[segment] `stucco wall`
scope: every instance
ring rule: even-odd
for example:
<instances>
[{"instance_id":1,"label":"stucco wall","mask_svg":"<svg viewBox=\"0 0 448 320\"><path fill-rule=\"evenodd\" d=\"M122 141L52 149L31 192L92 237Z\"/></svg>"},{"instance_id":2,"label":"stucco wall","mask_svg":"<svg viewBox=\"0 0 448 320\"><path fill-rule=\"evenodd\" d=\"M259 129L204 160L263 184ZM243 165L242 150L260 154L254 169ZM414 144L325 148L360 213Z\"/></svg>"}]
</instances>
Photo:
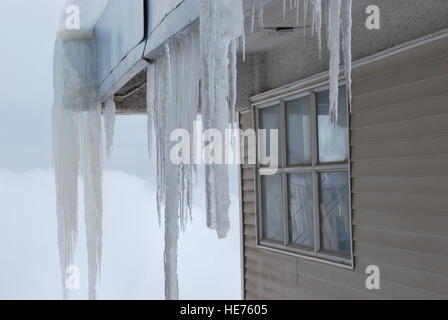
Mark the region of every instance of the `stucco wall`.
<instances>
[{"instance_id":1,"label":"stucco wall","mask_svg":"<svg viewBox=\"0 0 448 320\"><path fill-rule=\"evenodd\" d=\"M354 61L388 49L401 44L439 31L448 28L448 0L353 0L353 35L352 52ZM257 63L252 66L258 68L258 77L260 77L260 70L265 70L265 84L252 87L252 94L258 93L297 81L327 70L328 68L329 54L326 44L327 15L325 14L323 21L322 56L320 60L317 42L317 37L311 35L311 30L307 29L305 37L302 30L297 30L289 34L282 35L277 32L262 30L257 26L252 34L250 16L246 18L246 27L248 59L250 65L254 59L253 55L258 55ZM287 20L283 22L283 1L274 0L266 7L264 20L266 26L296 25L296 16L295 12L288 13ZM368 5L376 5L380 8L381 16L381 30L369 30L365 27L366 15L365 11ZM305 24L301 20L300 25L310 25L310 15ZM242 76L247 76L247 66L244 66Z\"/></svg>"}]
</instances>

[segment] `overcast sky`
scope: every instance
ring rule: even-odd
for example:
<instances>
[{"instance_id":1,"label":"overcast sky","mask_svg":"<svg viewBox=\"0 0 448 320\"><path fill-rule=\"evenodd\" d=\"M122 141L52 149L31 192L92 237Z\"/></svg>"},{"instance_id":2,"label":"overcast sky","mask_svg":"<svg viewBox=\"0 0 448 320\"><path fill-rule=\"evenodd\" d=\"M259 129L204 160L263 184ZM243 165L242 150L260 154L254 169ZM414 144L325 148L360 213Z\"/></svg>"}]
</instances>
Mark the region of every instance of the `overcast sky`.
<instances>
[{"instance_id":1,"label":"overcast sky","mask_svg":"<svg viewBox=\"0 0 448 320\"><path fill-rule=\"evenodd\" d=\"M54 182L51 151L51 123L50 112L53 94L52 85L52 56L56 30L65 0L0 0L0 37L2 44L0 55L0 265L0 299L57 299L61 297L60 274L58 263ZM102 277L99 298L122 299L163 299L163 231L158 227L155 200L155 184L156 174L154 161L149 161L146 149L146 120L144 116L120 117L117 121L115 149L112 160L105 162L106 171L104 179L104 253ZM222 241L216 240L216 234L205 227L203 175L200 169L194 202L194 220L179 242L179 253L180 297L184 299L199 299L240 298L240 256L237 172L234 166L231 177L233 185L231 216L232 229L228 239ZM81 268L82 287L80 291L73 292L72 298L86 298L87 288L85 258L85 238L81 237L78 245L76 262ZM80 232L83 232L83 209L81 203L80 214Z\"/></svg>"}]
</instances>

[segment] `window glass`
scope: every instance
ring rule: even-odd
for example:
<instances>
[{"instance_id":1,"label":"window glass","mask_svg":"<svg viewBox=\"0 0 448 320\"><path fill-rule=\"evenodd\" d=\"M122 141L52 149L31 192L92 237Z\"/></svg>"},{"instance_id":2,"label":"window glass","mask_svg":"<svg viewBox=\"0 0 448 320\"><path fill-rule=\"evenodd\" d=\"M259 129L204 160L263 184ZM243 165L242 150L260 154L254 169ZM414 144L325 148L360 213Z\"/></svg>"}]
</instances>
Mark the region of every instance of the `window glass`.
<instances>
[{"instance_id":1,"label":"window glass","mask_svg":"<svg viewBox=\"0 0 448 320\"><path fill-rule=\"evenodd\" d=\"M348 160L348 115L346 93L346 86L339 87L338 119L336 125L332 124L331 121L329 111L329 91L325 91L317 94L318 131L318 139L319 161L321 163L342 162Z\"/></svg>"},{"instance_id":2,"label":"window glass","mask_svg":"<svg viewBox=\"0 0 448 320\"><path fill-rule=\"evenodd\" d=\"M288 164L307 164L311 163L311 139L310 132L311 117L309 101L309 96L286 102L286 121L287 143L287 156Z\"/></svg>"},{"instance_id":3,"label":"window glass","mask_svg":"<svg viewBox=\"0 0 448 320\"><path fill-rule=\"evenodd\" d=\"M298 246L314 248L314 229L313 206L313 192L312 173L307 173L305 174L293 174L289 175L289 183L288 187L289 195L289 211L290 215L291 243Z\"/></svg>"},{"instance_id":4,"label":"window glass","mask_svg":"<svg viewBox=\"0 0 448 320\"><path fill-rule=\"evenodd\" d=\"M260 148L265 148L266 152L261 154L272 157L271 152L270 144L271 138L271 134L270 130L275 129L279 130L279 117L280 119L279 112L279 104L274 106L260 109L259 114L259 129L266 129L266 140L262 139L265 137L263 135L259 136ZM276 142L278 147L278 151L280 152L280 145L278 139ZM278 134L278 138L280 139L280 134ZM277 153L277 158L279 155Z\"/></svg>"},{"instance_id":5,"label":"window glass","mask_svg":"<svg viewBox=\"0 0 448 320\"><path fill-rule=\"evenodd\" d=\"M261 187L262 195L262 208L263 230L263 239L284 242L283 229L282 198L282 180L280 175L261 176L262 189Z\"/></svg>"},{"instance_id":6,"label":"window glass","mask_svg":"<svg viewBox=\"0 0 448 320\"><path fill-rule=\"evenodd\" d=\"M321 228L321 246L323 250L348 255L350 254L350 226L349 203L349 195L348 176L347 172L338 172L334 173L324 173L320 174L320 206Z\"/></svg>"}]
</instances>

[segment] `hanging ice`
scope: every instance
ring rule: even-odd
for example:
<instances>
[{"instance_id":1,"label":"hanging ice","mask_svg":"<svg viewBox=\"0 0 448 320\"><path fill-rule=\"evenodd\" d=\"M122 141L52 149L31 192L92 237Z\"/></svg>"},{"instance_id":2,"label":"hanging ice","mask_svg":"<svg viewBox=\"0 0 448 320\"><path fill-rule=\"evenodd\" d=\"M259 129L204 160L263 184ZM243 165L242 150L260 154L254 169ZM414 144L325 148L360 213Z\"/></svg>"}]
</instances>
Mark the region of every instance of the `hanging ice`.
<instances>
[{"instance_id":1,"label":"hanging ice","mask_svg":"<svg viewBox=\"0 0 448 320\"><path fill-rule=\"evenodd\" d=\"M311 0L312 10L312 29L313 33L316 32L318 39L319 53L319 57L321 56L322 42L322 30L321 32L322 26L322 1L320 0Z\"/></svg>"},{"instance_id":2,"label":"hanging ice","mask_svg":"<svg viewBox=\"0 0 448 320\"><path fill-rule=\"evenodd\" d=\"M345 73L346 83L347 89L347 93L350 109L351 111L352 99L352 46L351 42L352 32L352 0L342 0L341 16L342 20L342 36L344 57Z\"/></svg>"},{"instance_id":3,"label":"hanging ice","mask_svg":"<svg viewBox=\"0 0 448 320\"><path fill-rule=\"evenodd\" d=\"M113 150L114 136L115 121L116 111L116 106L113 96L106 101L104 108L104 124L106 140L106 155L109 159L110 158Z\"/></svg>"},{"instance_id":4,"label":"hanging ice","mask_svg":"<svg viewBox=\"0 0 448 320\"><path fill-rule=\"evenodd\" d=\"M200 0L200 33L201 55L201 103L204 129L218 129L222 134L233 117L235 100L236 76L236 41L244 32L244 16L242 0ZM229 193L228 172L227 167L221 164L206 165L206 198L207 224L209 228L216 230L219 238L223 238L227 235L230 225L228 214L230 203ZM208 143L213 143L211 136Z\"/></svg>"},{"instance_id":5,"label":"hanging ice","mask_svg":"<svg viewBox=\"0 0 448 320\"><path fill-rule=\"evenodd\" d=\"M191 138L193 131L193 123L197 115L199 91L199 74L197 66L197 60L199 56L199 39L198 30L194 30L182 34L177 38L168 42L165 47L165 52L154 61L148 68L148 123L149 141L151 150L152 132L154 127L156 137L158 182L157 201L158 207L159 223L164 216L165 236L164 265L165 275L165 293L166 299L178 299L177 254L177 244L180 230L184 230L187 222L191 216L192 202L192 176L195 168L191 165L194 145L188 150L182 150L181 155L174 155L183 159L177 163L172 161L170 136L176 130L185 130Z\"/></svg>"},{"instance_id":6,"label":"hanging ice","mask_svg":"<svg viewBox=\"0 0 448 320\"><path fill-rule=\"evenodd\" d=\"M251 11L251 32L252 34L255 30L255 16L257 15L260 28L264 28L264 7L266 3L271 0L252 0ZM284 3L285 7L284 8L284 14L286 14L286 3ZM242 10L243 17L244 19L244 13Z\"/></svg>"},{"instance_id":7,"label":"hanging ice","mask_svg":"<svg viewBox=\"0 0 448 320\"><path fill-rule=\"evenodd\" d=\"M101 120L100 107L96 100L96 53L94 41L92 37L94 22L106 5L108 1L69 0L66 5L77 5L83 18L79 29L69 30L65 28L65 15L63 16L58 32L54 53L54 100L52 112L53 118L53 144L55 168L57 201L58 239L62 282L64 298L68 298L68 292L65 286L66 269L73 263L73 256L77 238L77 227L78 175L80 170L84 178L85 208L85 218L87 233L89 280L89 299L96 299L96 287L101 267L102 211L102 177Z\"/></svg>"},{"instance_id":8,"label":"hanging ice","mask_svg":"<svg viewBox=\"0 0 448 320\"><path fill-rule=\"evenodd\" d=\"M328 35L328 47L330 51L329 76L330 90L329 96L330 112L330 116L332 123L336 123L338 116L338 106L339 84L340 50L340 18L341 0L331 0L329 3L329 12Z\"/></svg>"}]
</instances>

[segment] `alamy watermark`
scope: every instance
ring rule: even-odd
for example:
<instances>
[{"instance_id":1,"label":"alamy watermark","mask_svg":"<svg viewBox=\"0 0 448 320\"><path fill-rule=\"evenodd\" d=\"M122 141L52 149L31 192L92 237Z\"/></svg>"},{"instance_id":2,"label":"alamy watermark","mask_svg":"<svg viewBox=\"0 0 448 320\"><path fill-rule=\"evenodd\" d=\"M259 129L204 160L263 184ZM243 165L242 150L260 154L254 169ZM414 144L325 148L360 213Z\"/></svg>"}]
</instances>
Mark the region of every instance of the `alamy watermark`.
<instances>
[{"instance_id":1,"label":"alamy watermark","mask_svg":"<svg viewBox=\"0 0 448 320\"><path fill-rule=\"evenodd\" d=\"M202 164L208 165L219 164L247 164L254 165L258 163L262 166L272 170L274 174L278 168L279 162L279 134L278 129L265 130L260 128L257 132L253 129L242 130L240 129L225 129L224 131L216 129L208 129L204 131L200 131L200 121L194 121L192 133L185 129L176 129L171 132L170 136L170 140L173 144L170 150L170 159L172 163L177 165ZM236 147L239 146L239 153Z\"/></svg>"},{"instance_id":2,"label":"alamy watermark","mask_svg":"<svg viewBox=\"0 0 448 320\"><path fill-rule=\"evenodd\" d=\"M71 30L79 30L80 28L80 8L76 5L71 4L73 5L68 5L65 10L66 17L65 21L65 25L66 29Z\"/></svg>"},{"instance_id":3,"label":"alamy watermark","mask_svg":"<svg viewBox=\"0 0 448 320\"><path fill-rule=\"evenodd\" d=\"M379 30L380 28L380 8L376 5L368 5L366 9L366 14L368 15L365 24L367 29L370 30Z\"/></svg>"},{"instance_id":4,"label":"alamy watermark","mask_svg":"<svg viewBox=\"0 0 448 320\"><path fill-rule=\"evenodd\" d=\"M79 290L80 288L80 268L76 265L71 265L66 268L65 273L65 286L67 290Z\"/></svg>"},{"instance_id":5,"label":"alamy watermark","mask_svg":"<svg viewBox=\"0 0 448 320\"><path fill-rule=\"evenodd\" d=\"M365 273L369 275L366 280L365 283L367 289L370 290L380 290L380 269L378 266L374 265L368 265L366 269Z\"/></svg>"}]
</instances>

